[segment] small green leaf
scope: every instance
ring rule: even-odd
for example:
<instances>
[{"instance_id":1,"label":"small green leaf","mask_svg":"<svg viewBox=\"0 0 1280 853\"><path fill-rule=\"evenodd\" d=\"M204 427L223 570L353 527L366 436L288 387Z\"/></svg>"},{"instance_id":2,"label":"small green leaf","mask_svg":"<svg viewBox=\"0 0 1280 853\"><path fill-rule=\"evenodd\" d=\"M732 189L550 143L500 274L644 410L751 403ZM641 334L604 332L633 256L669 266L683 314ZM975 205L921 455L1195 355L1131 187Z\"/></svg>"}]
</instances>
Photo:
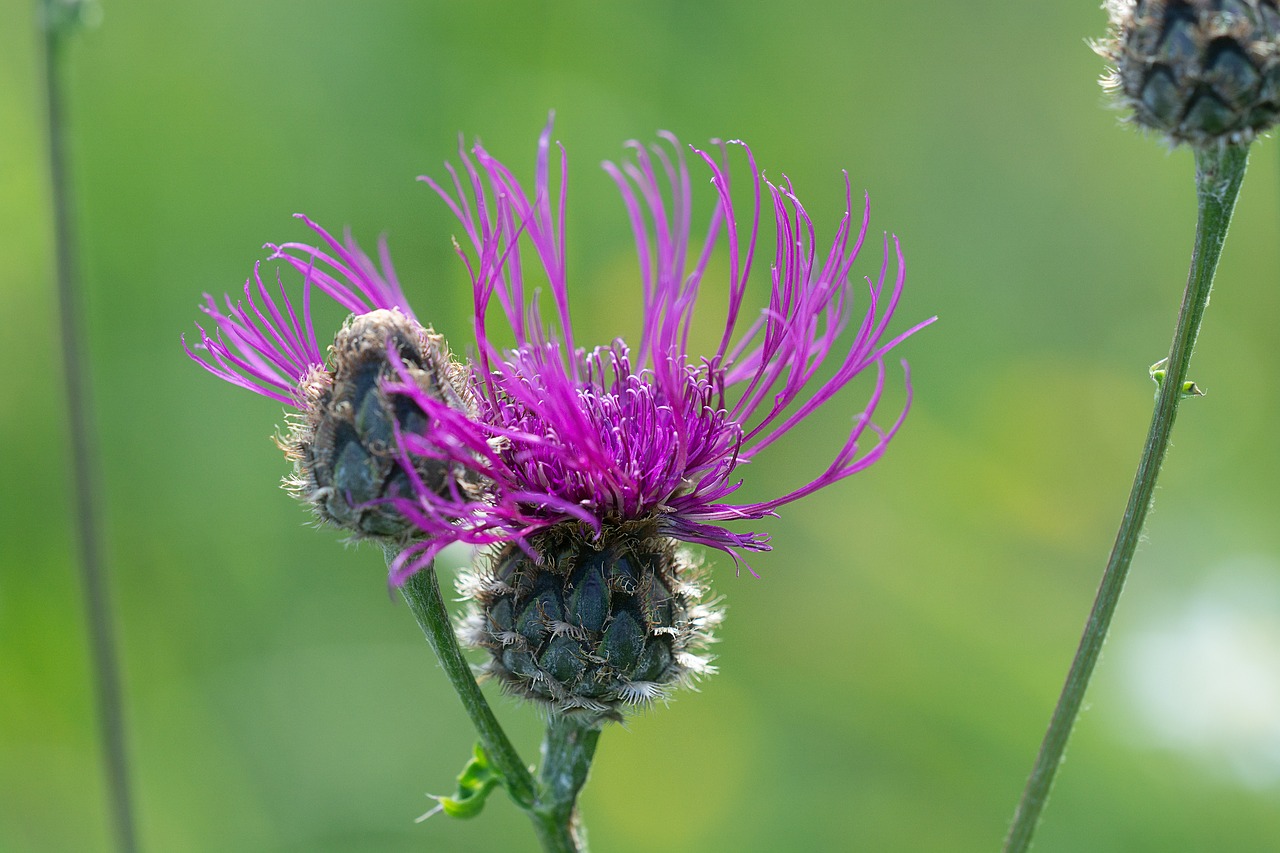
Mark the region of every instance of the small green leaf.
<instances>
[{"instance_id":1,"label":"small green leaf","mask_svg":"<svg viewBox=\"0 0 1280 853\"><path fill-rule=\"evenodd\" d=\"M495 786L501 784L502 778L499 772L491 766L481 744L477 743L474 749L474 756L457 777L458 789L454 796L431 796L439 805L418 820L423 820L440 811L451 817L461 819L474 817L482 811L486 798Z\"/></svg>"},{"instance_id":2,"label":"small green leaf","mask_svg":"<svg viewBox=\"0 0 1280 853\"><path fill-rule=\"evenodd\" d=\"M1149 369L1149 374L1158 387L1161 387L1167 374L1165 367L1168 358L1164 358L1152 365ZM1194 381L1187 380L1182 383L1180 394L1181 398L1198 397L1206 396L1204 392Z\"/></svg>"},{"instance_id":3,"label":"small green leaf","mask_svg":"<svg viewBox=\"0 0 1280 853\"><path fill-rule=\"evenodd\" d=\"M1149 374L1158 387L1162 385L1163 380L1166 375L1166 371L1165 367L1168 360L1166 356L1149 367Z\"/></svg>"}]
</instances>

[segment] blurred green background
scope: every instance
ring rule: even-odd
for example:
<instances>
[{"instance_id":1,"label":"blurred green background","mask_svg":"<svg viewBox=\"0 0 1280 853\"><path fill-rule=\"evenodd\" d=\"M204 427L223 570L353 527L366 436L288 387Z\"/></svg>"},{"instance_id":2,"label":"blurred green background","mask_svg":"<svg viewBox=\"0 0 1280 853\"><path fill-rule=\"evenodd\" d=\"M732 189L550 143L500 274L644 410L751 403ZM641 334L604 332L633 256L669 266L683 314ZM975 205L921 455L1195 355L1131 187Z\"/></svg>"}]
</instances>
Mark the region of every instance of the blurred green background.
<instances>
[{"instance_id":1,"label":"blurred green background","mask_svg":"<svg viewBox=\"0 0 1280 853\"><path fill-rule=\"evenodd\" d=\"M456 225L416 174L441 174L463 131L529 177L535 139L551 107L571 161L569 259L581 343L618 334L617 301L634 298L633 247L621 204L598 163L665 128L698 145L713 136L746 138L771 178L786 172L828 236L839 213L842 167L872 196L872 230L900 234L910 270L897 328L936 313L941 321L900 350L913 364L916 405L884 462L765 523L777 549L754 560L755 580L718 556L712 579L731 607L717 651L722 672L672 704L607 731L582 805L597 851L990 851L998 848L1069 662L1117 524L1152 404L1147 366L1166 353L1194 229L1191 155L1119 126L1095 82L1103 66L1084 42L1105 29L1098 3L702 2L169 2L106 3L103 26L76 39L68 71L74 177L83 247L86 352L104 480L102 507L127 692L129 743L142 843L148 851L532 850L526 819L499 794L476 822L413 821L461 770L473 737L405 606L387 592L380 555L315 529L276 484L286 465L270 441L281 407L208 377L180 351L201 293L238 289L266 242L304 238L296 210L367 241L386 232L414 307L457 343L468 338L469 291L448 240ZM1256 146L1192 373L1209 396L1186 405L1125 601L1040 834L1036 851L1271 851L1280 843L1280 338L1280 150ZM0 414L0 851L93 851L110 847L67 495L69 472L56 324L38 34L32 3L0 0L0 330L6 345ZM763 498L813 475L834 451L852 410L829 407L802 436L752 465L745 494ZM532 761L540 727L532 711L498 698L498 711Z\"/></svg>"}]
</instances>

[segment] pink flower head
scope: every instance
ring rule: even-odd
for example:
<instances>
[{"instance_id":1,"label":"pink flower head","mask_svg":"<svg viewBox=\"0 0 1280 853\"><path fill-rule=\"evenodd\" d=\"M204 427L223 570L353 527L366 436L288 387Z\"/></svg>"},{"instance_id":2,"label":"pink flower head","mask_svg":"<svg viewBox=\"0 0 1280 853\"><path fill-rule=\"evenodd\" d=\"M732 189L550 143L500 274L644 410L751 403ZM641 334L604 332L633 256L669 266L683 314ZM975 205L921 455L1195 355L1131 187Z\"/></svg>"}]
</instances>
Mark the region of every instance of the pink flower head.
<instances>
[{"instance_id":1,"label":"pink flower head","mask_svg":"<svg viewBox=\"0 0 1280 853\"><path fill-rule=\"evenodd\" d=\"M305 409L304 381L312 371L324 368L324 355L316 339L311 316L312 287L318 289L352 314L363 314L379 309L397 309L413 317L393 270L385 243L379 242L381 272L348 234L342 243L304 215L296 216L320 237L326 249L298 243L267 244L272 260L280 260L303 275L301 311L296 310L281 281L277 279L278 302L264 282L259 264L244 285L245 300L233 303L229 295L224 297L224 309L206 292L201 310L214 321L213 336L197 324L201 338L194 351L182 338L187 354L211 373L231 383L298 409Z\"/></svg>"},{"instance_id":2,"label":"pink flower head","mask_svg":"<svg viewBox=\"0 0 1280 853\"><path fill-rule=\"evenodd\" d=\"M387 391L408 396L428 415L428 429L400 436L405 460L420 456L468 467L487 484L484 496L420 488L396 507L424 533L393 562L392 581L401 581L453 541L485 546L513 542L533 554L535 534L569 522L599 533L611 525L650 520L661 535L726 551L739 561L744 551L768 551L768 535L726 527L776 514L778 508L843 479L879 460L904 419L906 406L886 428L872 422L886 382L885 358L900 342L934 320L925 320L890 338L886 332L904 283L903 259L897 238L884 237L878 273L869 278L851 278L851 269L867 234L869 202L854 219L854 197L845 176L846 210L828 247L818 242L814 226L785 176L779 185L763 178L747 145L733 140L713 154L692 148L694 165L709 172L715 206L704 236L695 242L692 231L692 185L684 148L668 133L653 148L630 142L630 160L603 166L619 188L637 245L643 313L639 340L585 349L574 340L565 263L566 159L562 148L558 181L552 179L550 122L540 137L532 192L479 144L460 152L462 172L447 164L451 187L423 177L458 217L464 238L458 250L473 281L475 351L471 367L477 409L470 413L449 406L407 381L388 384ZM786 435L863 371L875 370L875 385L830 464L813 478L768 501L736 501L744 465ZM723 241L729 256L728 302L725 324L714 353L689 352L690 327L713 250ZM747 283L756 258L762 211L771 211L775 229L767 305L747 306ZM745 152L755 202L742 211L730 195L729 145ZM555 320L545 320L525 280L530 268L548 281ZM515 340L510 349L495 344L487 324L500 311Z\"/></svg>"}]
</instances>

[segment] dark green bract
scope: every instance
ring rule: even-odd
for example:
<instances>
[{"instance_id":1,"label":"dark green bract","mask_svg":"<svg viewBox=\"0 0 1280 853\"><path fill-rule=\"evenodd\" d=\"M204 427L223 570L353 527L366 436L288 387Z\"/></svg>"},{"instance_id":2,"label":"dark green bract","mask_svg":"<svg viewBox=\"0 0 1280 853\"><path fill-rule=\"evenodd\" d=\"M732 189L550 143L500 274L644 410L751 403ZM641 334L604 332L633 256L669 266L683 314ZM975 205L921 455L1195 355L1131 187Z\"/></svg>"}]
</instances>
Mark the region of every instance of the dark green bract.
<instances>
[{"instance_id":1,"label":"dark green bract","mask_svg":"<svg viewBox=\"0 0 1280 853\"><path fill-rule=\"evenodd\" d=\"M671 540L653 535L651 525L608 525L598 541L584 536L571 524L537 537L533 544L541 559L535 560L514 544L500 550L487 570L469 579L468 590L476 603L463 635L471 645L488 650L491 657L485 668L513 693L545 704L562 713L583 712L617 719L628 706L646 705L696 675L710 670L705 659L694 653L710 640L709 629L718 619L719 613L698 603L703 589L693 581L691 565Z\"/></svg>"},{"instance_id":2,"label":"dark green bract","mask_svg":"<svg viewBox=\"0 0 1280 853\"><path fill-rule=\"evenodd\" d=\"M1280 61L1277 57L1280 15L1275 0L1131 0L1109 3L1114 32L1095 49L1115 65L1114 73L1103 79L1104 86L1118 95L1137 123L1167 134L1174 142L1187 142L1199 146L1220 142L1243 143L1275 124L1280 115Z\"/></svg>"},{"instance_id":3,"label":"dark green bract","mask_svg":"<svg viewBox=\"0 0 1280 853\"><path fill-rule=\"evenodd\" d=\"M399 540L414 538L415 530L388 499L414 496L415 490L400 460L396 439L397 427L403 435L422 431L428 426L425 414L408 396L387 394L381 384L401 378L388 358L388 343L403 362L405 373L425 391L461 410L468 400L441 338L400 312L384 309L349 317L330 348L327 367L306 386L308 408L282 443L297 469L288 486L297 497L312 504L320 519L360 536ZM426 488L441 494L467 477L463 469L424 457L415 457L414 470Z\"/></svg>"}]
</instances>

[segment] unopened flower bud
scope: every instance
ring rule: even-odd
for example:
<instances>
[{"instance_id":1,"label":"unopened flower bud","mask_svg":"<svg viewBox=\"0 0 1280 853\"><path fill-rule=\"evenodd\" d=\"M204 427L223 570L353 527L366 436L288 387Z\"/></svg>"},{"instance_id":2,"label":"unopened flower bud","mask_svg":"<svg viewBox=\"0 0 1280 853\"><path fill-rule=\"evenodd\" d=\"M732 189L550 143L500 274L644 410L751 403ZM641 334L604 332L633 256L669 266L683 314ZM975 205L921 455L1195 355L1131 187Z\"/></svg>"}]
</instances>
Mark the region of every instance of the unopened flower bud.
<instances>
[{"instance_id":1,"label":"unopened flower bud","mask_svg":"<svg viewBox=\"0 0 1280 853\"><path fill-rule=\"evenodd\" d=\"M302 381L306 407L280 442L296 468L287 485L297 497L312 505L319 518L362 537L377 537L400 541L413 538L415 530L390 501L395 497L409 498L416 494L396 440L396 431L406 434L423 431L429 418L407 395L386 393L383 382L402 380L401 370L423 391L457 409L469 412L471 403L461 367L451 360L443 338L397 310L381 309L348 318L332 343L325 368L317 368ZM442 494L460 484L466 489L466 472L456 465L424 457L414 457L413 469L427 489ZM404 367L398 368L388 357L395 352Z\"/></svg>"},{"instance_id":2,"label":"unopened flower bud","mask_svg":"<svg viewBox=\"0 0 1280 853\"><path fill-rule=\"evenodd\" d=\"M1138 124L1164 133L1175 143L1187 142L1199 147L1220 142L1245 143L1280 120L1280 11L1275 0L1109 0L1112 33L1094 48L1115 66L1103 80L1104 87L1114 92Z\"/></svg>"},{"instance_id":3,"label":"unopened flower bud","mask_svg":"<svg viewBox=\"0 0 1280 853\"><path fill-rule=\"evenodd\" d=\"M696 676L714 671L707 658L697 653L712 639L710 632L722 614L710 605L699 603L704 591L688 558L672 540L653 535L652 524L609 525L598 540L583 538L576 525L564 525L541 535L532 543L541 557L536 561L514 544L499 550L488 569L464 579L462 589L473 601L472 610L460 633L466 642L491 653L485 668L513 694L547 705L557 713L586 713L619 720L629 707L646 705Z\"/></svg>"}]
</instances>

